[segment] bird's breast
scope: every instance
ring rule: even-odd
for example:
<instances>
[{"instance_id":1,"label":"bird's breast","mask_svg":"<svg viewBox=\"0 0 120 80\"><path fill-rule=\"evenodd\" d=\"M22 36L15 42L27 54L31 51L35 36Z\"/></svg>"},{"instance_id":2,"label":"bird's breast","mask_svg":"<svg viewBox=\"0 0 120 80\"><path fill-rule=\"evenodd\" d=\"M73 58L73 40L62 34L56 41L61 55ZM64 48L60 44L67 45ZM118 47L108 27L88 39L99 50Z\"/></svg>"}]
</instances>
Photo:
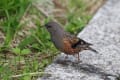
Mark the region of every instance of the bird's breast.
<instances>
[{"instance_id":1,"label":"bird's breast","mask_svg":"<svg viewBox=\"0 0 120 80\"><path fill-rule=\"evenodd\" d=\"M63 46L64 46L62 39L62 37L60 36L53 37L55 36L51 37L52 42L54 43L55 47L61 51L63 50Z\"/></svg>"}]
</instances>

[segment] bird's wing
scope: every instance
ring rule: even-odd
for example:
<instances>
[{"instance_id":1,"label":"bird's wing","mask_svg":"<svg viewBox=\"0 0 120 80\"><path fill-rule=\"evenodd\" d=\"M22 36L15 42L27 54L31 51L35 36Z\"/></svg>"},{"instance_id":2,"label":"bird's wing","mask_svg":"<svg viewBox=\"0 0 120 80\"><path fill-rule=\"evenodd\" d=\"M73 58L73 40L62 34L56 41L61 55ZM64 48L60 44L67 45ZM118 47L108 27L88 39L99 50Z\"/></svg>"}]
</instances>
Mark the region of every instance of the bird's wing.
<instances>
[{"instance_id":1,"label":"bird's wing","mask_svg":"<svg viewBox=\"0 0 120 80\"><path fill-rule=\"evenodd\" d=\"M68 33L65 33L65 37L68 39L71 44L74 44L78 42L79 40L80 39L75 36Z\"/></svg>"},{"instance_id":2,"label":"bird's wing","mask_svg":"<svg viewBox=\"0 0 120 80\"><path fill-rule=\"evenodd\" d=\"M68 41L73 45L70 45L74 48L78 46L79 44L79 46L82 45L89 45L87 46L93 45L89 43L73 35L71 35L68 33L67 32L65 37L67 37Z\"/></svg>"},{"instance_id":3,"label":"bird's wing","mask_svg":"<svg viewBox=\"0 0 120 80\"><path fill-rule=\"evenodd\" d=\"M92 44L85 41L73 35L67 34L66 33L64 40L64 45L67 45L67 49L65 50L69 50L71 49L73 50L67 52L73 52L77 51L77 52L81 50L90 50L96 53L98 53L96 50L90 47ZM74 51L74 49L75 49L75 50Z\"/></svg>"}]
</instances>

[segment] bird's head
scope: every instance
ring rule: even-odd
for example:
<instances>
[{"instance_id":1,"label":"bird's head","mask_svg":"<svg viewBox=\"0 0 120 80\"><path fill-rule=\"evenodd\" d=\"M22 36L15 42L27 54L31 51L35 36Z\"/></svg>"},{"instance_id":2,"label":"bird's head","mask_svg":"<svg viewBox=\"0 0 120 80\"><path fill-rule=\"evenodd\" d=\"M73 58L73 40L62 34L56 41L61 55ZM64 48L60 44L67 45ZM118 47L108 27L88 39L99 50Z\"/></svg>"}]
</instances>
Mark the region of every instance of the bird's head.
<instances>
[{"instance_id":1,"label":"bird's head","mask_svg":"<svg viewBox=\"0 0 120 80\"><path fill-rule=\"evenodd\" d=\"M62 31L63 30L61 26L59 26L61 25L56 22L52 21L51 21L46 24L45 25L45 26L49 33L50 31L51 34L55 34L57 31L57 33Z\"/></svg>"}]
</instances>

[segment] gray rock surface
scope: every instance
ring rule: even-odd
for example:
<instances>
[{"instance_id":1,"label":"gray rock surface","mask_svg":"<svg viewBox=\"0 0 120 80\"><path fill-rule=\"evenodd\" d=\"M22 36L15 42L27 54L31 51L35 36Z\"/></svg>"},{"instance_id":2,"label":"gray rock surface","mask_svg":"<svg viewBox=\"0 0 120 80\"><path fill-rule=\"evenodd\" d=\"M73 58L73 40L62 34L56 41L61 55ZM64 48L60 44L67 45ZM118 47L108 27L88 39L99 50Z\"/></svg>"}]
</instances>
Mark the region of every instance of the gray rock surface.
<instances>
[{"instance_id":1,"label":"gray rock surface","mask_svg":"<svg viewBox=\"0 0 120 80\"><path fill-rule=\"evenodd\" d=\"M87 26L78 36L79 37L89 42L94 44L92 47L98 51L99 53L97 54L93 52L89 51L86 51L80 52L80 58L82 62L80 63L76 63L75 60L76 58L73 56L69 56L68 61L64 62L63 59L64 61L65 54L61 53L52 64L48 66L44 71L50 73L42 76L44 77L37 79L40 80L116 80L116 78L120 73L120 0L108 0L106 4L101 8L100 8L96 14Z\"/></svg>"}]
</instances>

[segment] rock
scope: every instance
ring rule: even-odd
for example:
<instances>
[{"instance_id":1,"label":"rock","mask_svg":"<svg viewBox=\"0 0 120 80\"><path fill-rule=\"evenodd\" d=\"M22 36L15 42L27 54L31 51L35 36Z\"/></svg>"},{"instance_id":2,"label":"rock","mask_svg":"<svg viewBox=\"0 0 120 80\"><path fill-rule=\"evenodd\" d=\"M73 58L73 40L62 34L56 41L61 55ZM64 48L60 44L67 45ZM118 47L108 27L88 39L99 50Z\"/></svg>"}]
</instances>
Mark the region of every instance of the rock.
<instances>
[{"instance_id":1,"label":"rock","mask_svg":"<svg viewBox=\"0 0 120 80\"><path fill-rule=\"evenodd\" d=\"M47 76L49 74L42 75L44 76L38 79L39 80L116 80L116 78L120 73L120 13L120 0L108 0L106 4L101 8L99 10L87 26L82 32L78 34L78 38L79 37L93 44L93 46L91 46L99 52L98 54L90 51L86 51L80 52L80 58L82 62L78 63L76 63L75 59L77 59L73 56L69 56L68 60L65 62L64 63L64 58L66 55L62 53L59 55L58 56L54 62L45 69L45 72L50 74L51 75Z\"/></svg>"}]
</instances>

